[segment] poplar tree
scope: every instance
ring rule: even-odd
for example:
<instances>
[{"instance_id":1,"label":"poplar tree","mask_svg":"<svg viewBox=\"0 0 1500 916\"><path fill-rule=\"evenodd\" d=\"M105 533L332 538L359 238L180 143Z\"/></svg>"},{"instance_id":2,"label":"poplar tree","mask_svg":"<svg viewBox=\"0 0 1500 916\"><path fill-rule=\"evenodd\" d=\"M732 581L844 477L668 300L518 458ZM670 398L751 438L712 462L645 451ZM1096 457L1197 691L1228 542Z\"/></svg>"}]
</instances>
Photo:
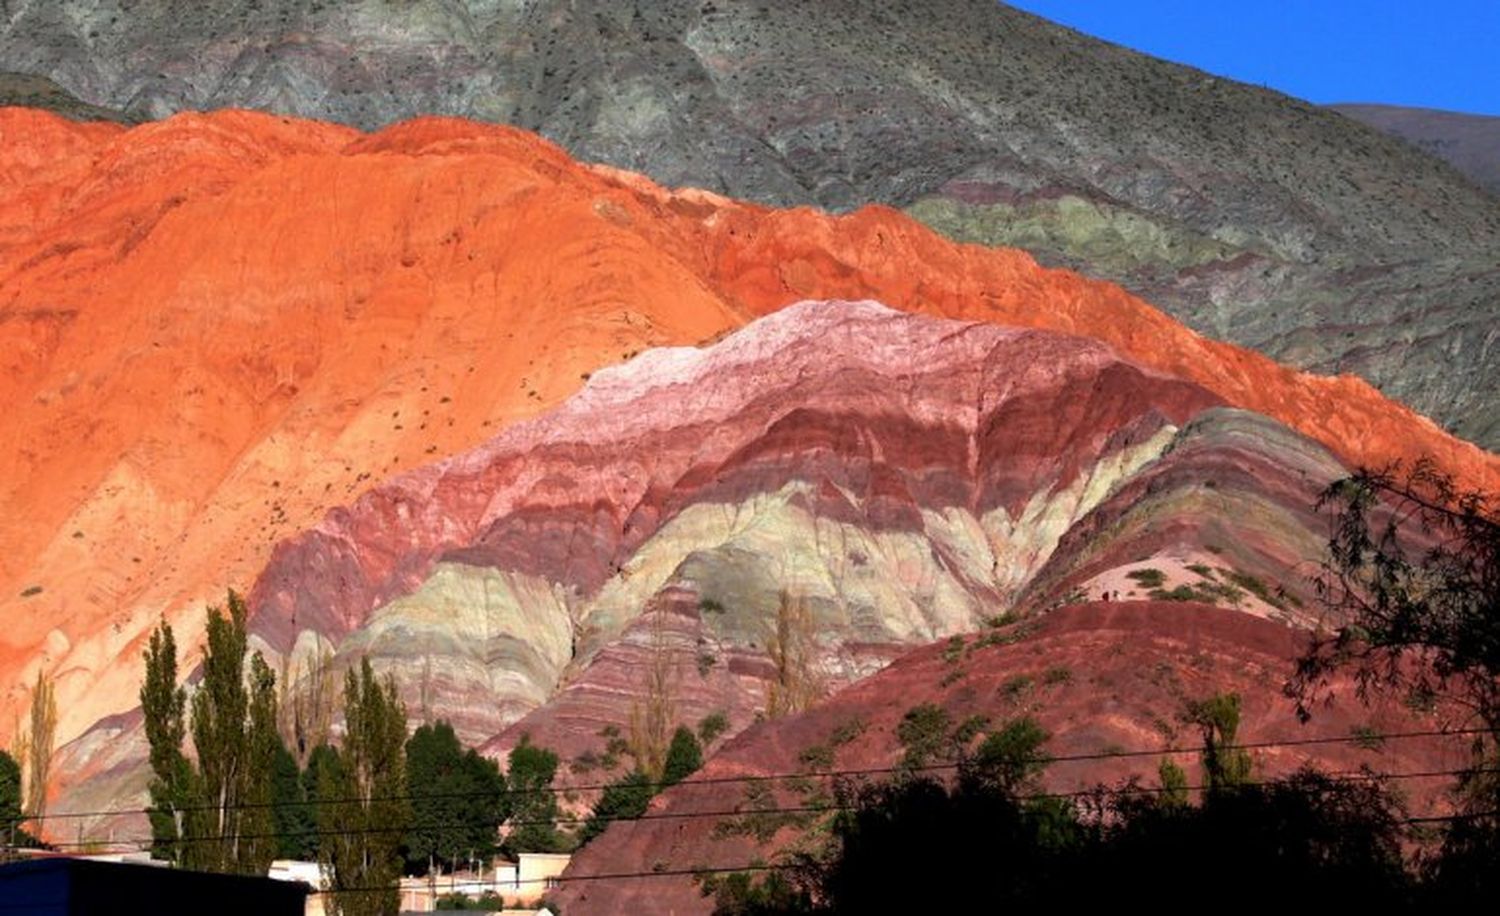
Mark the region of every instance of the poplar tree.
<instances>
[{"instance_id":1,"label":"poplar tree","mask_svg":"<svg viewBox=\"0 0 1500 916\"><path fill-rule=\"evenodd\" d=\"M394 916L399 907L399 884L403 863L401 851L403 835L410 827L412 819L405 774L406 710L397 695L393 680L377 681L367 658L362 660L358 674L351 669L345 677L345 739L340 752L318 755L318 792L319 858L331 891L330 912L336 916Z\"/></svg>"},{"instance_id":2,"label":"poplar tree","mask_svg":"<svg viewBox=\"0 0 1500 916\"><path fill-rule=\"evenodd\" d=\"M246 673L247 636L245 603L232 589L228 594L227 615L218 607L208 608L202 677L190 704L177 680L176 646L171 629L164 623L153 633L145 655L146 674L140 693L154 777L150 789L154 854L190 868L227 873L264 874L275 854L272 783L280 740L277 731L277 699L274 674L258 652L250 656L248 679ZM182 753L183 737L190 729L197 760L196 766ZM189 728L184 729L184 710L190 705Z\"/></svg>"},{"instance_id":3,"label":"poplar tree","mask_svg":"<svg viewBox=\"0 0 1500 916\"><path fill-rule=\"evenodd\" d=\"M186 691L178 683L175 639L171 627L164 621L152 632L145 654L145 676L140 691L145 729L150 749L150 762L153 774L149 789L151 803L148 812L153 838L152 856L180 865L184 863L183 839L194 793L194 770L184 754Z\"/></svg>"}]
</instances>

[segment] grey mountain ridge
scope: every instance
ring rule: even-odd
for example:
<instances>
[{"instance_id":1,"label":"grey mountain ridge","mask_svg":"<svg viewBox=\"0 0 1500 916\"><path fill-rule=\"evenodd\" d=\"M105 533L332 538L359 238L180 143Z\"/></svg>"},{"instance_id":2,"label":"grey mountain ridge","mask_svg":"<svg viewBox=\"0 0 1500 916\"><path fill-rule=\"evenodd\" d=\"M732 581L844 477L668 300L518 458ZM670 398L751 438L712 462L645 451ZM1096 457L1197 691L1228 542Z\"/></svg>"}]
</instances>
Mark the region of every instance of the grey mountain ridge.
<instances>
[{"instance_id":1,"label":"grey mountain ridge","mask_svg":"<svg viewBox=\"0 0 1500 916\"><path fill-rule=\"evenodd\" d=\"M1406 141L1446 161L1492 193L1500 194L1500 116L1472 114L1432 109L1376 104L1344 103L1328 106L1339 112Z\"/></svg>"},{"instance_id":2,"label":"grey mountain ridge","mask_svg":"<svg viewBox=\"0 0 1500 916\"><path fill-rule=\"evenodd\" d=\"M772 2L552 0L0 0L0 69L47 77L85 102L149 119L184 109L240 106L375 127L419 114L453 114L516 124L558 141L577 156L643 172L666 184L698 186L776 205L813 204L839 211L876 201L901 207L953 238L1028 248L1042 261L1114 280L1200 330L1321 372L1356 372L1466 437L1494 449L1500 440L1500 201L1445 163L1410 145L1330 110L1137 54L985 0Z\"/></svg>"}]
</instances>

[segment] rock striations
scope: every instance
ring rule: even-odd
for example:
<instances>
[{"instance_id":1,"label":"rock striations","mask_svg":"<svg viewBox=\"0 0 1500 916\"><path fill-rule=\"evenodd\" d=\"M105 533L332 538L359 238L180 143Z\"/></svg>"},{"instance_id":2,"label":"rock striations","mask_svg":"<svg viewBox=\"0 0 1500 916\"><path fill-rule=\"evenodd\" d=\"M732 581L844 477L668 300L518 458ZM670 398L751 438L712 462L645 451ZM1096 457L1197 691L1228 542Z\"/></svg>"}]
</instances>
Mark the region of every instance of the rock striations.
<instances>
[{"instance_id":1,"label":"rock striations","mask_svg":"<svg viewBox=\"0 0 1500 916\"><path fill-rule=\"evenodd\" d=\"M0 678L18 686L41 666L58 675L64 737L133 702L141 636L162 615L196 634L199 608L229 584L254 581L277 544L390 475L458 453L573 393L591 373L649 347L709 341L801 299L875 299L900 310L1092 336L1149 379L1176 378L1210 402L1260 411L1328 446L1348 465L1430 454L1474 486L1500 481L1495 457L1453 439L1356 379L1304 376L1236 347L1207 341L1115 287L1038 266L1023 253L950 243L890 209L870 208L845 216L766 209L695 191L668 192L635 175L576 164L554 146L514 129L430 118L367 135L342 127L244 112L183 115L134 128L70 122L35 111L0 109L0 363L0 507L10 521L0 531ZM362 558L348 598L290 620L298 589L262 587L289 611L267 638L283 639L300 628L352 633L376 607L420 583L451 542L418 522L446 504L404 498L410 551ZM522 515L471 548L503 558L530 524ZM598 563L561 580L586 591L612 574ZM618 561L640 546L622 531L599 543ZM1035 494L1007 484L986 511ZM557 574L555 548L524 571ZM9 686L4 712L13 716L24 698ZM478 526L494 518L470 506L461 517ZM427 470L390 493L432 478ZM538 671L567 660L554 652Z\"/></svg>"},{"instance_id":2,"label":"rock striations","mask_svg":"<svg viewBox=\"0 0 1500 916\"><path fill-rule=\"evenodd\" d=\"M1500 300L1500 204L1435 157L1332 111L1109 45L990 0L831 0L815 3L682 0L518 0L514 2L261 0L249 2L18 0L0 18L0 68L47 77L87 102L147 117L232 105L375 128L421 114L465 115L539 131L577 156L764 203L849 209L872 201L905 208L956 239L1025 247L1043 261L1116 281L1207 334L1260 349L1285 362L1327 373L1354 372L1482 445L1500 445L1500 351L1490 344Z\"/></svg>"},{"instance_id":3,"label":"rock striations","mask_svg":"<svg viewBox=\"0 0 1500 916\"><path fill-rule=\"evenodd\" d=\"M698 624L697 641L732 672L763 650L783 590L804 601L839 682L874 669L897 647L969 630L1008 608L1073 523L1170 445L1178 428L1220 400L1198 385L1159 375L1083 338L902 315L877 304L809 302L763 318L709 349L662 348L595 375L579 394L543 417L518 423L479 449L398 477L277 547L250 597L257 634L279 653L317 638L402 665L404 683L417 685L425 663L448 680L475 679L443 698L444 709L471 741L487 739L515 720L515 709L539 705L650 608L687 616ZM618 708L600 717L596 727L624 717Z\"/></svg>"},{"instance_id":4,"label":"rock striations","mask_svg":"<svg viewBox=\"0 0 1500 916\"><path fill-rule=\"evenodd\" d=\"M1324 449L1263 417L1223 408L1221 398L1201 385L1158 372L1086 337L903 314L876 303L813 301L785 307L706 348L657 348L594 374L579 393L539 417L520 421L479 447L396 476L276 547L250 594L252 636L302 691L313 659L329 652L335 672L365 656L396 677L417 716L447 718L467 741L501 754L524 733L576 760L601 750L601 731L625 726L640 698L640 673L658 658L671 669L674 715L687 723L724 710L733 732L753 721L781 674L770 651L790 601L806 614L802 648L812 679L825 692L871 674L912 646L979 629L998 614L1067 605L1106 588L1146 598L1119 585L1135 567L1165 568L1161 591L1196 587L1193 598L1296 621L1308 590L1294 571L1315 545L1314 495L1342 469ZM128 794L116 780L137 778L141 737L133 719L104 721L65 755L71 773L95 779L69 802ZM1258 591L1225 584L1252 580L1269 583Z\"/></svg>"}]
</instances>

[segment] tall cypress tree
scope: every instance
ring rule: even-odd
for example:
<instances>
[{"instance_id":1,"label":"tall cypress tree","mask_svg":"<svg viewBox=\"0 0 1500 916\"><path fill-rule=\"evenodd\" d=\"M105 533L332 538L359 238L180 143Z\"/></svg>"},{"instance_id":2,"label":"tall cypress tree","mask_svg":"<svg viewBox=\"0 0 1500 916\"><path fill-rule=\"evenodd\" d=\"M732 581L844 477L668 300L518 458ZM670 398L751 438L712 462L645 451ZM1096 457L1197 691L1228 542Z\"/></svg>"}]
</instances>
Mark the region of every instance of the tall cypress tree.
<instances>
[{"instance_id":1,"label":"tall cypress tree","mask_svg":"<svg viewBox=\"0 0 1500 916\"><path fill-rule=\"evenodd\" d=\"M171 627L164 620L152 633L144 657L146 670L140 693L153 777L149 787L151 803L148 813L153 837L152 856L178 864L184 864L184 846L182 842L194 794L194 771L183 752L186 692L177 682L177 664L175 640Z\"/></svg>"},{"instance_id":2,"label":"tall cypress tree","mask_svg":"<svg viewBox=\"0 0 1500 916\"><path fill-rule=\"evenodd\" d=\"M197 758L196 768L182 752L186 691L177 684L176 646L171 629L163 622L153 634L145 654L146 676L140 691L154 778L150 790L154 854L193 869L263 875L275 854L272 778L280 740L276 730L277 706L274 674L258 652L251 656L248 683L244 672L247 647L246 608L239 595L228 592L228 615L215 606L208 609L202 679L191 700L190 729Z\"/></svg>"},{"instance_id":3,"label":"tall cypress tree","mask_svg":"<svg viewBox=\"0 0 1500 916\"><path fill-rule=\"evenodd\" d=\"M386 916L397 913L399 905L398 881L402 872L401 839L412 823L405 776L406 713L390 678L383 683L376 680L367 658L363 660L358 673L348 671L345 684L345 739L341 753L320 756L318 777L320 846L319 857L332 891L331 909L334 916Z\"/></svg>"}]
</instances>

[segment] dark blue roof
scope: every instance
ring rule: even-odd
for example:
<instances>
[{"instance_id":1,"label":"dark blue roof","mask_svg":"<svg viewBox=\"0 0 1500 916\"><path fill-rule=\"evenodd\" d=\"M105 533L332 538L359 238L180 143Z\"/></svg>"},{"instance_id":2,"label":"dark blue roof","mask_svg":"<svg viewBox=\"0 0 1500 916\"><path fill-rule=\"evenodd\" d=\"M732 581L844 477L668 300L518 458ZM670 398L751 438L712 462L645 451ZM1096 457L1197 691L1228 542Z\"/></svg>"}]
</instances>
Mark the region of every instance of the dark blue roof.
<instances>
[{"instance_id":1,"label":"dark blue roof","mask_svg":"<svg viewBox=\"0 0 1500 916\"><path fill-rule=\"evenodd\" d=\"M162 914L211 912L233 916L303 916L307 886L260 877L216 874L150 866L56 857L0 865L0 916L83 916L87 914Z\"/></svg>"}]
</instances>

